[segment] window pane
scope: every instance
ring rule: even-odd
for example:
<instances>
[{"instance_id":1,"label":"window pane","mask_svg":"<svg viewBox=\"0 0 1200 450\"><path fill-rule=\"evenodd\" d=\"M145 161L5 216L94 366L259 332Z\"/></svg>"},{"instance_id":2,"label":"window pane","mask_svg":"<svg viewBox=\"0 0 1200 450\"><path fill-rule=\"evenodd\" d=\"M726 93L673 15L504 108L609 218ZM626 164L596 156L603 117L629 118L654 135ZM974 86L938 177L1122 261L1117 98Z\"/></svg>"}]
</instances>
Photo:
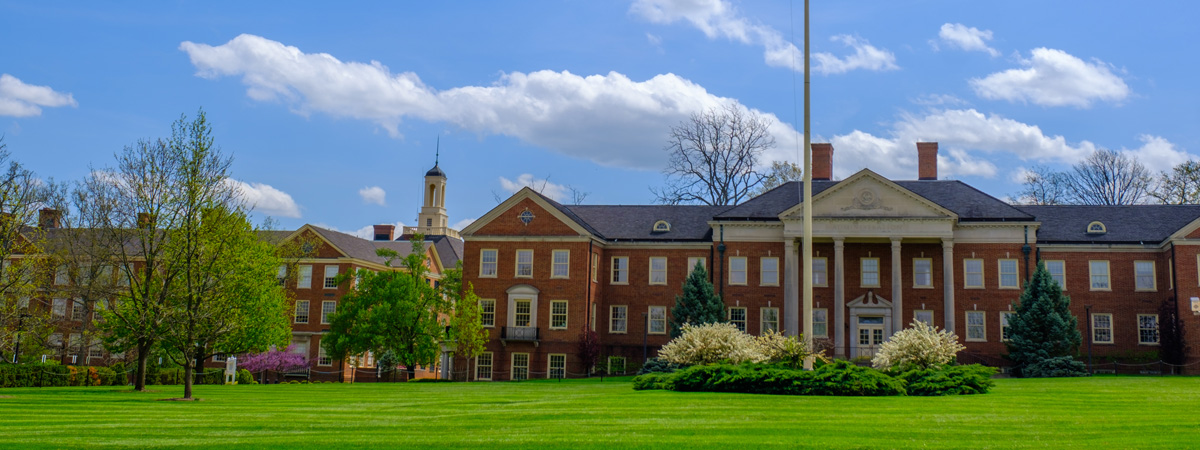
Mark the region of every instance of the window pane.
<instances>
[{"instance_id":1,"label":"window pane","mask_svg":"<svg viewBox=\"0 0 1200 450\"><path fill-rule=\"evenodd\" d=\"M1094 289L1109 289L1108 261L1092 261L1088 264L1090 265L1091 279L1091 287Z\"/></svg>"},{"instance_id":2,"label":"window pane","mask_svg":"<svg viewBox=\"0 0 1200 450\"><path fill-rule=\"evenodd\" d=\"M1139 343L1146 344L1153 344L1159 342L1158 329L1158 315L1138 315L1139 333Z\"/></svg>"},{"instance_id":3,"label":"window pane","mask_svg":"<svg viewBox=\"0 0 1200 450\"><path fill-rule=\"evenodd\" d=\"M925 287L932 286L931 269L931 259L914 259L914 285L916 286Z\"/></svg>"},{"instance_id":4,"label":"window pane","mask_svg":"<svg viewBox=\"0 0 1200 450\"><path fill-rule=\"evenodd\" d=\"M515 300L514 326L519 327L529 327L531 319L531 300Z\"/></svg>"},{"instance_id":5,"label":"window pane","mask_svg":"<svg viewBox=\"0 0 1200 450\"><path fill-rule=\"evenodd\" d=\"M746 284L747 279L746 272L746 258L742 257L731 257L730 262L730 284Z\"/></svg>"},{"instance_id":6,"label":"window pane","mask_svg":"<svg viewBox=\"0 0 1200 450\"><path fill-rule=\"evenodd\" d=\"M612 283L627 283L628 279L627 277L628 261L627 257L617 257L612 259Z\"/></svg>"},{"instance_id":7,"label":"window pane","mask_svg":"<svg viewBox=\"0 0 1200 450\"><path fill-rule=\"evenodd\" d=\"M772 258L761 258L760 284L765 285L778 285L778 258Z\"/></svg>"},{"instance_id":8,"label":"window pane","mask_svg":"<svg viewBox=\"0 0 1200 450\"><path fill-rule=\"evenodd\" d=\"M662 257L652 257L650 260L650 284L666 284L667 259Z\"/></svg>"},{"instance_id":9,"label":"window pane","mask_svg":"<svg viewBox=\"0 0 1200 450\"><path fill-rule=\"evenodd\" d=\"M813 258L813 286L828 286L828 271L827 258Z\"/></svg>"},{"instance_id":10,"label":"window pane","mask_svg":"<svg viewBox=\"0 0 1200 450\"><path fill-rule=\"evenodd\" d=\"M517 255L517 267L516 276L521 277L531 277L533 268L533 250L518 250Z\"/></svg>"},{"instance_id":11,"label":"window pane","mask_svg":"<svg viewBox=\"0 0 1200 450\"><path fill-rule=\"evenodd\" d=\"M876 258L863 258L860 263L861 267L861 285L866 286L879 286L879 260Z\"/></svg>"},{"instance_id":12,"label":"window pane","mask_svg":"<svg viewBox=\"0 0 1200 450\"><path fill-rule=\"evenodd\" d=\"M552 276L557 277L568 277L569 273L569 251L565 250L556 250L553 252L552 271Z\"/></svg>"},{"instance_id":13,"label":"window pane","mask_svg":"<svg viewBox=\"0 0 1200 450\"><path fill-rule=\"evenodd\" d=\"M965 285L968 287L983 287L983 264L981 259L968 259L964 261Z\"/></svg>"},{"instance_id":14,"label":"window pane","mask_svg":"<svg viewBox=\"0 0 1200 450\"><path fill-rule=\"evenodd\" d=\"M1154 263L1150 261L1137 261L1135 264L1135 288L1141 290L1152 290L1155 288L1154 269Z\"/></svg>"},{"instance_id":15,"label":"window pane","mask_svg":"<svg viewBox=\"0 0 1200 450\"><path fill-rule=\"evenodd\" d=\"M1017 269L1018 265L1016 260L1008 259L999 261L1000 271L1000 287L1018 287L1018 280Z\"/></svg>"},{"instance_id":16,"label":"window pane","mask_svg":"<svg viewBox=\"0 0 1200 450\"><path fill-rule=\"evenodd\" d=\"M497 272L497 250L483 250L481 257L481 276L495 276Z\"/></svg>"},{"instance_id":17,"label":"window pane","mask_svg":"<svg viewBox=\"0 0 1200 450\"><path fill-rule=\"evenodd\" d=\"M626 332L627 328L627 317L626 313L627 311L625 306L613 306L610 311L610 327L612 332Z\"/></svg>"},{"instance_id":18,"label":"window pane","mask_svg":"<svg viewBox=\"0 0 1200 450\"><path fill-rule=\"evenodd\" d=\"M746 308L742 307L729 308L729 317L730 323L734 324L741 332L746 332Z\"/></svg>"},{"instance_id":19,"label":"window pane","mask_svg":"<svg viewBox=\"0 0 1200 450\"><path fill-rule=\"evenodd\" d=\"M483 326L491 327L495 325L495 300L490 299L480 300L481 314L481 322Z\"/></svg>"},{"instance_id":20,"label":"window pane","mask_svg":"<svg viewBox=\"0 0 1200 450\"><path fill-rule=\"evenodd\" d=\"M1065 282L1064 261L1046 261L1046 267L1051 276L1060 286L1065 288Z\"/></svg>"},{"instance_id":21,"label":"window pane","mask_svg":"<svg viewBox=\"0 0 1200 450\"><path fill-rule=\"evenodd\" d=\"M828 317L826 309L813 309L813 333L814 337L824 337L828 336Z\"/></svg>"}]
</instances>

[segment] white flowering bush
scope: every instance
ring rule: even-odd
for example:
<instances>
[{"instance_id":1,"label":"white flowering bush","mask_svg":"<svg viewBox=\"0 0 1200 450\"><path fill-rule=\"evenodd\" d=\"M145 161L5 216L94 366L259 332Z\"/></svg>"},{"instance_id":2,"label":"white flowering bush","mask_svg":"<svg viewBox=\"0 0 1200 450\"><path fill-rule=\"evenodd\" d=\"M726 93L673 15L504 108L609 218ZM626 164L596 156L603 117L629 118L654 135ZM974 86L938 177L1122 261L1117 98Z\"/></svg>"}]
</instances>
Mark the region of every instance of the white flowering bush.
<instances>
[{"instance_id":1,"label":"white flowering bush","mask_svg":"<svg viewBox=\"0 0 1200 450\"><path fill-rule=\"evenodd\" d=\"M659 358L680 365L694 365L726 362L736 364L747 362L761 362L767 359L754 337L741 331L734 325L727 323L709 323L700 325L685 324L679 337L672 340L659 351Z\"/></svg>"},{"instance_id":2,"label":"white flowering bush","mask_svg":"<svg viewBox=\"0 0 1200 450\"><path fill-rule=\"evenodd\" d=\"M800 368L804 360L810 356L824 360L823 352L815 352L806 345L803 336L788 337L776 331L771 331L756 338L756 343L768 362L783 364L795 368Z\"/></svg>"},{"instance_id":3,"label":"white flowering bush","mask_svg":"<svg viewBox=\"0 0 1200 450\"><path fill-rule=\"evenodd\" d=\"M905 371L915 369L923 369L946 364L954 361L956 354L966 347L959 344L956 335L919 321L914 321L909 327L894 334L884 342L872 360L873 367L880 370L895 370Z\"/></svg>"}]
</instances>

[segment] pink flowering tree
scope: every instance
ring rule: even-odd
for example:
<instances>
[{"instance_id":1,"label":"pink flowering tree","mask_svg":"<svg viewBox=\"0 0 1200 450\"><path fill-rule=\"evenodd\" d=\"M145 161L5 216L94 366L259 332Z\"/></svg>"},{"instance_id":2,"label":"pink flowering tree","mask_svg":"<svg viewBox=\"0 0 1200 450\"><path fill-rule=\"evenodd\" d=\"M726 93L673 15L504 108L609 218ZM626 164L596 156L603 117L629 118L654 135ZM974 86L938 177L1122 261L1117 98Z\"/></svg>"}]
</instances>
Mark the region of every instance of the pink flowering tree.
<instances>
[{"instance_id":1,"label":"pink flowering tree","mask_svg":"<svg viewBox=\"0 0 1200 450\"><path fill-rule=\"evenodd\" d=\"M308 368L310 364L306 356L298 353L293 353L294 347L290 345L285 349L281 350L275 349L264 353L252 354L247 355L244 360L239 362L240 367L253 372L274 371L278 380L279 375L286 372Z\"/></svg>"}]
</instances>

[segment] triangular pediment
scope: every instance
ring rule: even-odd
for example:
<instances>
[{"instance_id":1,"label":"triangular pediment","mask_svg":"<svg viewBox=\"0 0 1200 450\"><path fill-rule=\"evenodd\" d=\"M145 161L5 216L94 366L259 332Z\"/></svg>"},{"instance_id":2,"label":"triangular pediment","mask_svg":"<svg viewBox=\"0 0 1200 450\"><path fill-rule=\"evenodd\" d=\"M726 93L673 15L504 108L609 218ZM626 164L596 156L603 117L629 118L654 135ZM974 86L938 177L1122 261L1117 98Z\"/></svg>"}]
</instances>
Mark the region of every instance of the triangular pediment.
<instances>
[{"instance_id":1,"label":"triangular pediment","mask_svg":"<svg viewBox=\"0 0 1200 450\"><path fill-rule=\"evenodd\" d=\"M587 236L592 234L583 225L567 215L542 195L525 186L519 191L483 216L476 220L459 233L464 236L487 235L570 235Z\"/></svg>"},{"instance_id":2,"label":"triangular pediment","mask_svg":"<svg viewBox=\"0 0 1200 450\"><path fill-rule=\"evenodd\" d=\"M934 218L957 218L956 214L868 169L864 169L813 197L813 216L833 218L848 217ZM798 204L780 214L780 219L795 219L802 218L802 204Z\"/></svg>"},{"instance_id":3,"label":"triangular pediment","mask_svg":"<svg viewBox=\"0 0 1200 450\"><path fill-rule=\"evenodd\" d=\"M847 308L865 307L870 308L891 308L893 303L881 297L877 296L869 290L867 293L854 299L846 304Z\"/></svg>"}]
</instances>

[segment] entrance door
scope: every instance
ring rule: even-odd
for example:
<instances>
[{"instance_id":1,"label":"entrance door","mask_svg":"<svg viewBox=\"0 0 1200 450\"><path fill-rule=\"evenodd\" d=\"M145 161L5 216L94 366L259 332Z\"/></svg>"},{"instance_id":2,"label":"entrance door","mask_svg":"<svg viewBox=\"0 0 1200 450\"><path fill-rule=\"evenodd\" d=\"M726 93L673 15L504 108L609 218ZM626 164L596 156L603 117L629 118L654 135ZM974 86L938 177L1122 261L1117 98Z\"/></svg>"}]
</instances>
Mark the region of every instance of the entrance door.
<instances>
[{"instance_id":1,"label":"entrance door","mask_svg":"<svg viewBox=\"0 0 1200 450\"><path fill-rule=\"evenodd\" d=\"M879 345L883 343L884 339L884 317L880 316L860 316L858 319L858 349L857 356L873 356Z\"/></svg>"}]
</instances>

